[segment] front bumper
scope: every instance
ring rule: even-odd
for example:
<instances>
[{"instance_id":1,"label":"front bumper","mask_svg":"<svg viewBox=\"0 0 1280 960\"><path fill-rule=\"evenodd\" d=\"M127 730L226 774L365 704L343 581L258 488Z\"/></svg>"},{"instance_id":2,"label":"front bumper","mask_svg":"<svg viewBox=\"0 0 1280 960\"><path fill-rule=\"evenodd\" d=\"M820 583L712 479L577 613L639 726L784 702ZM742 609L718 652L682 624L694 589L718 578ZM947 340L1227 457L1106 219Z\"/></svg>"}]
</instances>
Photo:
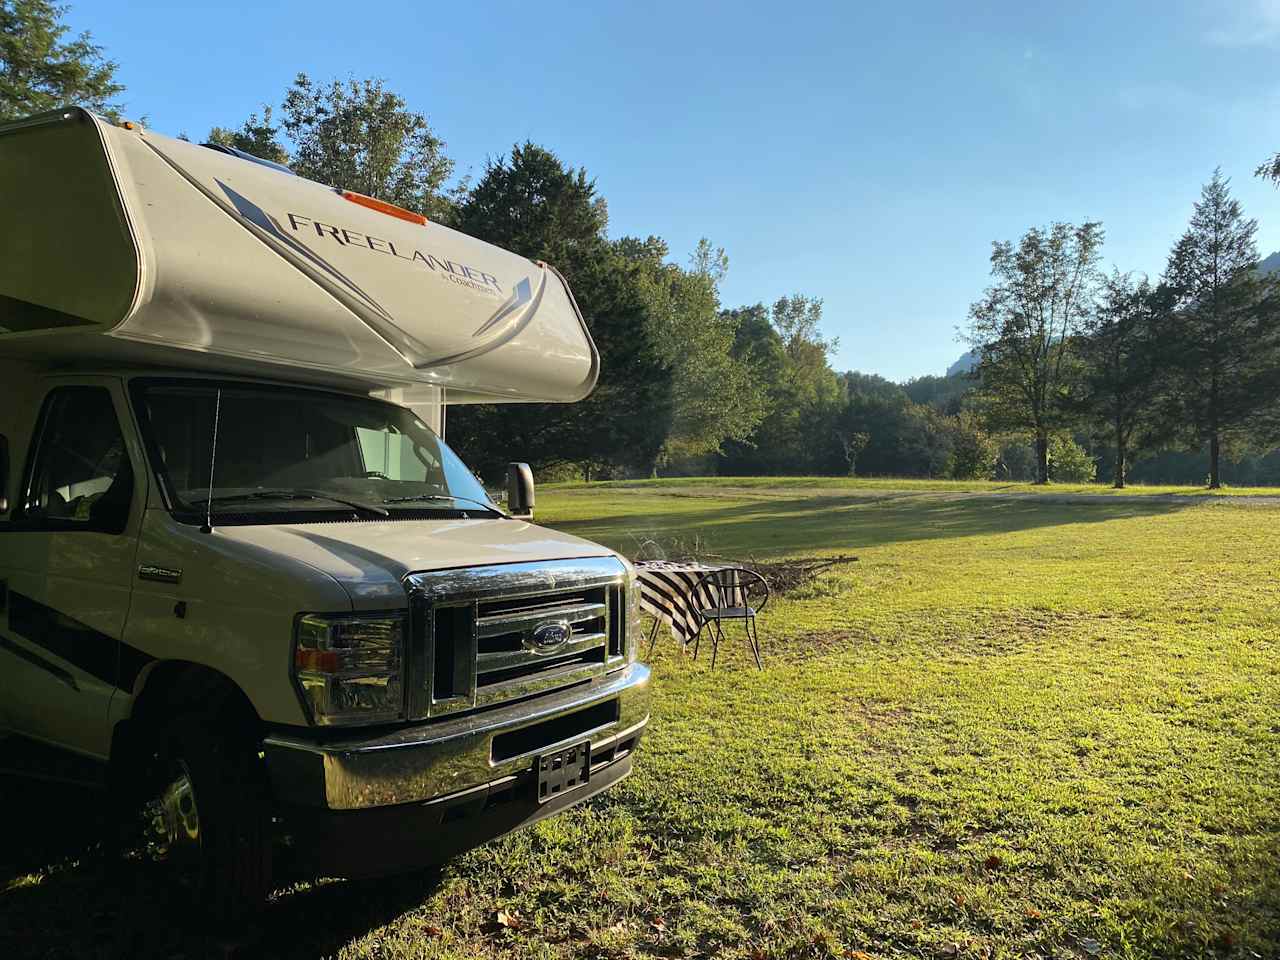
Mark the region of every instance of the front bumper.
<instances>
[{"instance_id":1,"label":"front bumper","mask_svg":"<svg viewBox=\"0 0 1280 960\"><path fill-rule=\"evenodd\" d=\"M627 759L643 732L649 716L649 669L637 662L612 675L554 694L488 711L434 721L372 737L356 737L330 742L281 734L268 737L263 745L275 798L282 807L316 811L351 811L432 802L437 804L501 792L522 777L531 775L534 756L590 739L593 759L613 756L615 764Z\"/></svg>"},{"instance_id":2,"label":"front bumper","mask_svg":"<svg viewBox=\"0 0 1280 960\"><path fill-rule=\"evenodd\" d=\"M467 791L419 803L345 811L304 808L285 813L286 831L292 841L289 863L299 876L338 876L353 879L409 872L442 862L483 843L567 809L616 784L631 772L634 745L639 741L639 730L614 749L604 751L605 759L593 762L589 783L540 804L535 796L533 770Z\"/></svg>"}]
</instances>

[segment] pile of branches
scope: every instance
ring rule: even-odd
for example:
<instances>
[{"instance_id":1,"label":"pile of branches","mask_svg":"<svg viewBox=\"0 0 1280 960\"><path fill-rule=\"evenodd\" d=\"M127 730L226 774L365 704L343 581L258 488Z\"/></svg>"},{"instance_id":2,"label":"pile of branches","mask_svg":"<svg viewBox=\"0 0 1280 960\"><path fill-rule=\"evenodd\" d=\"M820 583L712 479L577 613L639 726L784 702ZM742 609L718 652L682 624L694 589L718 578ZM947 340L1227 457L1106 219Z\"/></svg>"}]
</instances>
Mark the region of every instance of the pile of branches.
<instances>
[{"instance_id":1,"label":"pile of branches","mask_svg":"<svg viewBox=\"0 0 1280 960\"><path fill-rule=\"evenodd\" d=\"M840 565L856 562L859 558L854 555L838 555L829 557L799 557L774 560L755 560L754 558L733 564L758 572L769 584L771 589L782 594L788 594L806 585L831 568Z\"/></svg>"},{"instance_id":2,"label":"pile of branches","mask_svg":"<svg viewBox=\"0 0 1280 960\"><path fill-rule=\"evenodd\" d=\"M662 560L677 562L696 562L710 565L742 567L760 574L769 584L771 590L784 595L796 591L832 568L857 561L859 557L849 554L818 557L796 557L762 560L750 555L745 558L737 558L715 553L698 537L688 540L676 538L661 541L653 537L637 537L633 536L637 547L632 553L633 561Z\"/></svg>"}]
</instances>

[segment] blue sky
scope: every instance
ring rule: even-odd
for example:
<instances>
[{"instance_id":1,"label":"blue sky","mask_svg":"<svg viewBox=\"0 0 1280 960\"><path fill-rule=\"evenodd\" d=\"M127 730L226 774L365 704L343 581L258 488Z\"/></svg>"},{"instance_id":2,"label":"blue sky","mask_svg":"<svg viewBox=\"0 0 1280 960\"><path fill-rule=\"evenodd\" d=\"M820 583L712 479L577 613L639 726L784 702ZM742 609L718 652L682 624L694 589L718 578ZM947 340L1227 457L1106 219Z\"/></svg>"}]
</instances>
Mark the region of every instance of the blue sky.
<instances>
[{"instance_id":1,"label":"blue sky","mask_svg":"<svg viewBox=\"0 0 1280 960\"><path fill-rule=\"evenodd\" d=\"M462 173L479 174L486 158L529 138L588 170L609 202L611 235L662 235L682 261L702 235L727 248L731 267L721 292L726 305L766 301L797 291L825 299L825 328L840 339L836 368L877 372L894 379L942 371L963 351L954 331L986 282L989 244L1053 220L1101 219L1107 230L1106 261L1127 269L1158 273L1205 180L1220 164L1259 229L1261 253L1280 249L1280 190L1253 178L1252 169L1280 146L1280 0L1238 2L929 4L696 3L470 4L72 0L69 24L90 31L119 64L129 110L162 132L202 137L212 125L235 126L265 101L277 104L294 75L380 77L428 117Z\"/></svg>"}]
</instances>

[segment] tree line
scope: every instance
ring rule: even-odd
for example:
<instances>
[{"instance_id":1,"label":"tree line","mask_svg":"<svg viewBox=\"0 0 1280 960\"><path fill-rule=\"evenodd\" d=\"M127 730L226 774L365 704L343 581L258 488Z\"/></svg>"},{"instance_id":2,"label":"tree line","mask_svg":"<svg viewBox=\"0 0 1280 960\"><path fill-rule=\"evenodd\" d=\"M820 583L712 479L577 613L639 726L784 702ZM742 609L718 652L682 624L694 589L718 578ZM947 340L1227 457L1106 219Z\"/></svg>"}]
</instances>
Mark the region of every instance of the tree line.
<instances>
[{"instance_id":1,"label":"tree line","mask_svg":"<svg viewBox=\"0 0 1280 960\"><path fill-rule=\"evenodd\" d=\"M1122 487L1137 453L1208 447L1208 484L1220 486L1223 454L1237 458L1275 443L1280 362L1280 297L1275 280L1259 273L1255 221L1246 218L1218 172L1205 187L1184 235L1173 246L1164 275L1156 281L1099 269L1104 231L1099 223L1032 228L1018 241L993 244L991 285L972 306L963 334L977 362L965 378L921 378L898 386L874 375L834 370L830 361L838 343L822 333L822 300L802 293L784 294L771 303L728 308L718 292L729 263L725 251L704 239L682 266L659 237L608 237L608 205L587 173L529 142L487 162L477 182L445 187L454 167L425 117L377 80L316 82L300 74L275 111L268 105L236 127L211 129L208 139L291 165L299 174L378 196L526 256L556 263L570 281L602 355L600 386L588 400L574 405L483 405L450 407L449 439L486 479L497 480L511 457L529 460L544 476L601 478L682 473L875 475L1089 481L1101 460Z\"/></svg>"},{"instance_id":2,"label":"tree line","mask_svg":"<svg viewBox=\"0 0 1280 960\"><path fill-rule=\"evenodd\" d=\"M1262 271L1256 244L1257 221L1246 218L1220 171L1215 171L1195 205L1188 227L1172 246L1163 275L1155 280L1113 270L1105 276L1099 269L1103 232L1100 223L1058 224L1029 230L1018 243L996 242L991 257L993 283L972 307L964 334L978 355L972 402L985 424L1029 434L1035 445L1037 483L1049 481L1049 447L1052 437L1089 430L1109 447L1112 484L1124 487L1134 450L1207 449L1208 486L1220 487L1224 455L1269 449L1280 437L1280 278Z\"/></svg>"},{"instance_id":3,"label":"tree line","mask_svg":"<svg viewBox=\"0 0 1280 960\"><path fill-rule=\"evenodd\" d=\"M302 176L376 196L533 259L555 263L570 281L601 354L600 386L587 400L574 404L451 406L448 439L487 480L499 479L509 459L526 459L545 476L596 478L683 473L877 475L1091 481L1100 465L1118 486L1130 478L1221 483L1224 463L1248 479L1280 481L1280 459L1270 452L1280 434L1280 296L1275 278L1259 272L1255 221L1245 218L1222 175L1214 173L1158 279L1100 270L1103 230L1099 223L1052 224L992 247L991 284L972 306L961 332L976 362L969 373L892 383L873 374L835 371L830 362L838 343L824 334L821 298L783 290L771 304L724 305L719 288L729 264L724 250L704 239L682 264L659 236L610 238L607 203L589 174L536 143L525 142L486 162L477 179L455 178L455 164L426 116L377 79L316 80L301 73L279 98L239 121L211 129L204 139L287 165ZM115 117L123 108L114 65L87 34L68 39L61 8L45 0L0 0L0 120L78 102ZM1280 153L1256 171L1280 185Z\"/></svg>"}]
</instances>

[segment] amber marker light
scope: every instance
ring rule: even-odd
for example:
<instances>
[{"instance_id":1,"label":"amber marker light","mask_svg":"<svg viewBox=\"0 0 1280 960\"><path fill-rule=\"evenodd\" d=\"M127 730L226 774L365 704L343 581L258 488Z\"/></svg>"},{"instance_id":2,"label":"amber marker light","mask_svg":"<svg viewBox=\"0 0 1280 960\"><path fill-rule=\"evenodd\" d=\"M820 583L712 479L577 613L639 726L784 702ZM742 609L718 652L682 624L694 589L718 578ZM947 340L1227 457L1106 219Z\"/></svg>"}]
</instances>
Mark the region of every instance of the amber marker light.
<instances>
[{"instance_id":1,"label":"amber marker light","mask_svg":"<svg viewBox=\"0 0 1280 960\"><path fill-rule=\"evenodd\" d=\"M387 202L357 192L342 190L341 195L347 200L378 212L420 225L426 225L428 221L427 217Z\"/></svg>"}]
</instances>

